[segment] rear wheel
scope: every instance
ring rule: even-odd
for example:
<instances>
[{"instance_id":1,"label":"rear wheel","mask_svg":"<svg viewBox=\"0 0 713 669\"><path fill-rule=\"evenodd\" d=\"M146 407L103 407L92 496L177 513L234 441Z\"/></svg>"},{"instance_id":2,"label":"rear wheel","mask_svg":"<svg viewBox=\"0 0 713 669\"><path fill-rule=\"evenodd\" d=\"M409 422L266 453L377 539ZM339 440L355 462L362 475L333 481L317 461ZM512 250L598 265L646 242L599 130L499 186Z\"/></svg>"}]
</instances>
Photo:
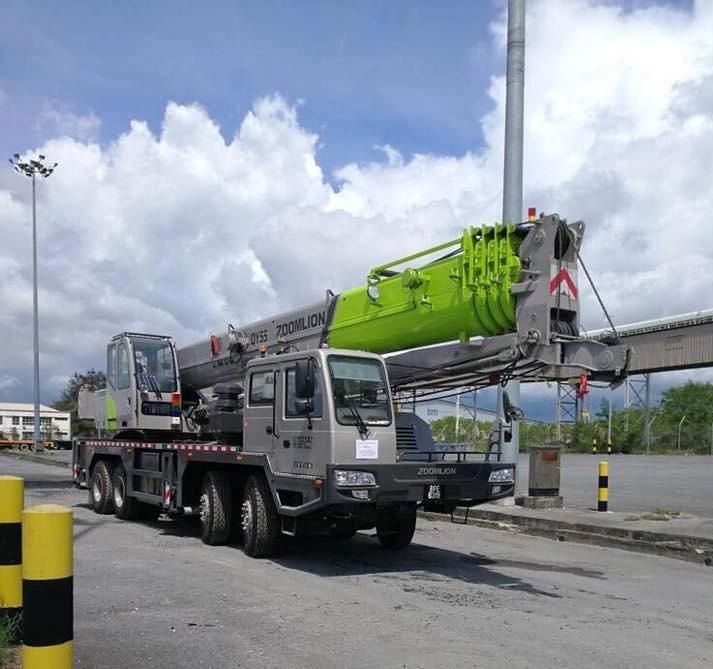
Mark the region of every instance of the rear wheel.
<instances>
[{"instance_id":1,"label":"rear wheel","mask_svg":"<svg viewBox=\"0 0 713 669\"><path fill-rule=\"evenodd\" d=\"M210 545L226 544L230 534L232 513L231 506L232 502L230 482L226 472L215 470L206 473L203 479L200 502L200 512L201 534L203 542Z\"/></svg>"},{"instance_id":2,"label":"rear wheel","mask_svg":"<svg viewBox=\"0 0 713 669\"><path fill-rule=\"evenodd\" d=\"M115 515L120 519L131 520L138 518L140 513L140 504L136 499L127 496L127 476L123 465L121 464L115 467L112 480L113 492L113 502Z\"/></svg>"},{"instance_id":3,"label":"rear wheel","mask_svg":"<svg viewBox=\"0 0 713 669\"><path fill-rule=\"evenodd\" d=\"M114 467L113 463L101 459L93 468L89 486L89 502L95 512L99 514L110 514L113 510L113 485L112 478Z\"/></svg>"},{"instance_id":4,"label":"rear wheel","mask_svg":"<svg viewBox=\"0 0 713 669\"><path fill-rule=\"evenodd\" d=\"M247 555L258 558L263 557L268 557L276 552L279 546L280 534L280 520L273 499L266 481L262 475L251 475L246 482L241 513L241 523L243 532L244 550Z\"/></svg>"},{"instance_id":5,"label":"rear wheel","mask_svg":"<svg viewBox=\"0 0 713 669\"><path fill-rule=\"evenodd\" d=\"M407 547L411 542L415 531L417 514L415 504L411 504L395 509L383 510L377 521L377 536L381 546L388 549L397 550Z\"/></svg>"}]
</instances>

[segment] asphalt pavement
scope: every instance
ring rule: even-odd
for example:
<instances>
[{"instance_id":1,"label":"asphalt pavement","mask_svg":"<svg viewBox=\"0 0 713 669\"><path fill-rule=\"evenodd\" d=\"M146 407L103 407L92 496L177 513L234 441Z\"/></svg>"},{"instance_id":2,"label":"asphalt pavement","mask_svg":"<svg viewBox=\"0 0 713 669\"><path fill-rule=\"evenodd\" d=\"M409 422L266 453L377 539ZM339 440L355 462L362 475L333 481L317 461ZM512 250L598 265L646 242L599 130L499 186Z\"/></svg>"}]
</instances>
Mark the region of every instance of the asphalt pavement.
<instances>
[{"instance_id":1,"label":"asphalt pavement","mask_svg":"<svg viewBox=\"0 0 713 669\"><path fill-rule=\"evenodd\" d=\"M595 667L700 668L713 666L713 609L709 603L713 585L713 569L671 559L421 519L412 547L401 553L385 552L367 532L349 541L287 540L284 554L274 560L250 560L237 546L209 547L200 543L196 522L163 520L153 523L131 523L92 513L85 505L86 493L62 485L59 468L2 457L0 472L27 476L27 504L53 501L71 507L75 515L75 665L94 669L151 667L157 669L303 668L488 668Z\"/></svg>"}]
</instances>

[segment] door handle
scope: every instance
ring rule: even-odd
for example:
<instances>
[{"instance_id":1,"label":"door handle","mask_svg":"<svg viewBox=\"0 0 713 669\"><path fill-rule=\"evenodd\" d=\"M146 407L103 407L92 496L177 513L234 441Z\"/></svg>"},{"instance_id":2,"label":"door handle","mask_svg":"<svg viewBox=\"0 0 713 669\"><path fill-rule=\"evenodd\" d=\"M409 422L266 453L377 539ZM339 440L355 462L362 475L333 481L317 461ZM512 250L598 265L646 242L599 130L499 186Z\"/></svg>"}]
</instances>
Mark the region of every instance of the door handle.
<instances>
[{"instance_id":1,"label":"door handle","mask_svg":"<svg viewBox=\"0 0 713 669\"><path fill-rule=\"evenodd\" d=\"M272 435L273 431L273 430L272 426L268 425L269 426L266 426L265 430L268 435Z\"/></svg>"},{"instance_id":2,"label":"door handle","mask_svg":"<svg viewBox=\"0 0 713 669\"><path fill-rule=\"evenodd\" d=\"M290 441L286 439L284 440L283 441L283 447L288 448L290 447Z\"/></svg>"}]
</instances>

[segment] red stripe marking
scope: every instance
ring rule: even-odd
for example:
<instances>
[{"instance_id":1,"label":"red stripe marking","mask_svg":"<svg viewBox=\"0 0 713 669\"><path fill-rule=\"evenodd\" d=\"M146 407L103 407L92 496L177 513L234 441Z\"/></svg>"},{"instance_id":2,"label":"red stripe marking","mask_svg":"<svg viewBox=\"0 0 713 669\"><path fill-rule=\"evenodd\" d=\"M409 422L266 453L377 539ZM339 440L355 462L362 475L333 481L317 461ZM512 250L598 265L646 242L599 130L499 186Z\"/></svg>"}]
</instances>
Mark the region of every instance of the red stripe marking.
<instances>
[{"instance_id":1,"label":"red stripe marking","mask_svg":"<svg viewBox=\"0 0 713 669\"><path fill-rule=\"evenodd\" d=\"M550 293L554 294L561 283L565 282L571 293L574 299L578 299L578 289L566 268L562 268L550 281Z\"/></svg>"}]
</instances>

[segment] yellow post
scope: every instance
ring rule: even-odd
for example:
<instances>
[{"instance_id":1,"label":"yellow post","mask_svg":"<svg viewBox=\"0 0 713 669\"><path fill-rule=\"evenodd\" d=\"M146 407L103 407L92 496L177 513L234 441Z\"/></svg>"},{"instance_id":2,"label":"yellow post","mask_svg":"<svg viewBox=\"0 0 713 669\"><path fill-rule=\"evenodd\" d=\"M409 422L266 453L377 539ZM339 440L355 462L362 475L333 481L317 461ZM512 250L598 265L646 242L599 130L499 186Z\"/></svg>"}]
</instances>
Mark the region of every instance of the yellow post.
<instances>
[{"instance_id":1,"label":"yellow post","mask_svg":"<svg viewBox=\"0 0 713 669\"><path fill-rule=\"evenodd\" d=\"M22 514L24 503L24 479L18 477L3 475L0 479L0 620L9 619L15 621L15 628L14 641L19 641L20 634L20 616L22 612L22 559L21 526Z\"/></svg>"},{"instance_id":2,"label":"yellow post","mask_svg":"<svg viewBox=\"0 0 713 669\"><path fill-rule=\"evenodd\" d=\"M72 513L70 509L54 504L35 506L22 513L23 589L23 669L71 669L73 661L73 554Z\"/></svg>"},{"instance_id":3,"label":"yellow post","mask_svg":"<svg viewBox=\"0 0 713 669\"><path fill-rule=\"evenodd\" d=\"M605 512L608 510L608 461L600 461L598 469L599 478L598 479L598 511Z\"/></svg>"}]
</instances>

